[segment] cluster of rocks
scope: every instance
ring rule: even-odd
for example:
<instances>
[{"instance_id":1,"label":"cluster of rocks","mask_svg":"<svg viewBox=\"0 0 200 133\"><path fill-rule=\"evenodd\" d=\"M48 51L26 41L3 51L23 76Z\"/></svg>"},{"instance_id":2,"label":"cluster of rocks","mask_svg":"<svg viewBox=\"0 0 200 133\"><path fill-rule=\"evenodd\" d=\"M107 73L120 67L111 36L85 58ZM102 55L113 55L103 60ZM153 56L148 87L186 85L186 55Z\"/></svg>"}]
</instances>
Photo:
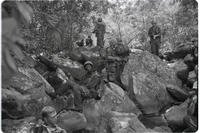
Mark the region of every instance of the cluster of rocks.
<instances>
[{"instance_id":1,"label":"cluster of rocks","mask_svg":"<svg viewBox=\"0 0 200 133\"><path fill-rule=\"evenodd\" d=\"M121 79L123 83L128 89L127 93L119 86L114 83L110 82L103 85L103 90L101 100L96 100L92 99L84 101L83 106L83 112L69 111L62 111L59 115L57 124L68 132L87 131L101 133L125 133L148 132L181 132L185 130L192 131L196 130L195 124L191 123L195 120L192 118L197 118L191 110L198 103L194 103L195 95L190 95L191 84L195 86L197 79L197 66L192 70L185 60L180 61L176 61L172 64L168 64L160 59L160 58L145 51L137 51L132 51L132 52L121 76ZM35 62L34 68L19 67L19 75L14 76L8 86L3 87L2 94L2 128L5 133L16 132L29 132L29 131L43 107L48 105L53 106L59 111L63 106L63 104L58 106L58 101L52 101L50 97L44 92L54 92L53 87L46 81L45 76L48 68L41 62ZM64 71L66 75L70 72L72 76L81 79L85 72L81 63L85 60L89 60L93 62L98 62L100 54L94 50L78 49L80 50L65 54L61 53L56 55L52 55L51 61ZM179 73L183 74L188 73L186 79L179 79ZM100 63L94 67L99 68ZM191 122L191 117L193 121Z\"/></svg>"}]
</instances>

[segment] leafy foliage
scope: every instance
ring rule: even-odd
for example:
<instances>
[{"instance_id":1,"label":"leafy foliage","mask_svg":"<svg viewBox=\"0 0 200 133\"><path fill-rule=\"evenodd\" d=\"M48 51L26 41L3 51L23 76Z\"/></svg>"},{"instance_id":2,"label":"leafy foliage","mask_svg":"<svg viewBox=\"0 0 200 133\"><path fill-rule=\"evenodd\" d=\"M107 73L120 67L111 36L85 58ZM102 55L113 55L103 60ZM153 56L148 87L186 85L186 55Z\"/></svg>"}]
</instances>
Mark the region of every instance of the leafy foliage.
<instances>
[{"instance_id":1,"label":"leafy foliage","mask_svg":"<svg viewBox=\"0 0 200 133\"><path fill-rule=\"evenodd\" d=\"M17 72L16 59L20 61L22 61L24 57L24 55L18 45L24 45L25 41L23 39L20 35L18 28L18 24L22 21L27 24L31 21L32 14L32 10L26 3L22 2L17 2L5 1L2 5L2 14L3 18L2 19L2 71L3 71L2 75L3 85L5 85L10 78L11 76Z\"/></svg>"},{"instance_id":2,"label":"leafy foliage","mask_svg":"<svg viewBox=\"0 0 200 133\"><path fill-rule=\"evenodd\" d=\"M63 49L70 50L75 47L75 42L84 38L87 36L92 34L97 17L102 17L106 25L105 45L109 45L110 41L116 41L116 38L121 38L125 44L131 47L135 47L146 50L149 50L149 39L147 34L152 19L156 20L162 31L162 41L161 52L172 51L178 44L185 43L193 37L197 37L198 33L197 30L198 23L197 19L198 15L198 8L196 0L158 0L102 0L67 0L63 1L35 1L17 2L7 1L2 4L3 9L2 11L3 21L3 49L10 49L3 52L3 65L10 64L11 67L5 67L15 69L14 63L8 61L12 56L9 57L8 51L13 49L15 47L13 52L18 59L23 60L23 54L16 44L23 44L24 50L29 53L33 54L37 54L41 52L51 53L55 53ZM7 18L10 18L9 22ZM10 45L4 45L8 43ZM8 55L5 58L4 55Z\"/></svg>"},{"instance_id":3,"label":"leafy foliage","mask_svg":"<svg viewBox=\"0 0 200 133\"><path fill-rule=\"evenodd\" d=\"M22 29L24 33L24 34L28 40L30 45L30 49L35 49L39 48L43 51L47 50L48 52L53 53L51 52L56 52L64 48L68 49L72 49L74 46L74 42L78 40L83 38L87 34L91 34L91 29L93 20L91 14L96 13L102 12L106 13L106 10L104 4L106 3L101 3L101 1L79 0L69 0L65 1L46 1L40 2L32 1L27 3L33 8L34 12L33 20L30 27ZM35 41L35 37L37 40L35 46L31 46L32 43L34 43L33 40Z\"/></svg>"}]
</instances>

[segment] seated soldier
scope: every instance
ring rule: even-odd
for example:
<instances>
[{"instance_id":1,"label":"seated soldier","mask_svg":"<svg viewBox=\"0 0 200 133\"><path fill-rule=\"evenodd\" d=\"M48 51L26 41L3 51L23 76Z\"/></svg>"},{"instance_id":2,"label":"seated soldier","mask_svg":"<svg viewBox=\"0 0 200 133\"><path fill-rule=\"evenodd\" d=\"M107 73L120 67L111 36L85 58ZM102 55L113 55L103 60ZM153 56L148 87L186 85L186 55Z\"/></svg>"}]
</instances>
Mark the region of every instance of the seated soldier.
<instances>
[{"instance_id":1,"label":"seated soldier","mask_svg":"<svg viewBox=\"0 0 200 133\"><path fill-rule=\"evenodd\" d=\"M93 68L93 63L89 61L86 61L84 64L84 69L85 69L87 73L86 74L83 78L81 82L79 82L81 86L82 85L85 86L88 90L89 88L90 93L90 97L92 97L96 99L96 100L99 99L100 99L100 98L97 91L100 89L100 85L102 80L101 81L101 77L97 72L96 70L94 73Z\"/></svg>"},{"instance_id":2,"label":"seated soldier","mask_svg":"<svg viewBox=\"0 0 200 133\"><path fill-rule=\"evenodd\" d=\"M80 41L76 42L77 46L82 47L84 46L84 39L83 39Z\"/></svg>"},{"instance_id":3,"label":"seated soldier","mask_svg":"<svg viewBox=\"0 0 200 133\"><path fill-rule=\"evenodd\" d=\"M92 41L91 36L88 36L87 40L86 38L86 46L91 47L93 46L93 39Z\"/></svg>"},{"instance_id":4,"label":"seated soldier","mask_svg":"<svg viewBox=\"0 0 200 133\"><path fill-rule=\"evenodd\" d=\"M85 61L84 67L87 72L86 74L81 81L76 83L72 78L66 78L63 83L59 88L57 91L57 95L62 95L66 92L70 90L72 90L72 91L74 95L74 103L76 107L75 109L80 109L81 112L82 108L82 103L84 99L91 98L96 98L94 99L99 100L100 98L99 93L100 95L99 88L101 83L101 79L100 75L97 74L97 72L93 72L93 66L92 62L88 61L86 63Z\"/></svg>"},{"instance_id":5,"label":"seated soldier","mask_svg":"<svg viewBox=\"0 0 200 133\"><path fill-rule=\"evenodd\" d=\"M67 132L63 129L57 126L57 113L55 109L56 108L54 108L50 106L47 106L43 108L42 111L41 116L42 114L42 120L39 120L37 124L37 125L34 126L36 127L31 128L30 133L65 133Z\"/></svg>"}]
</instances>

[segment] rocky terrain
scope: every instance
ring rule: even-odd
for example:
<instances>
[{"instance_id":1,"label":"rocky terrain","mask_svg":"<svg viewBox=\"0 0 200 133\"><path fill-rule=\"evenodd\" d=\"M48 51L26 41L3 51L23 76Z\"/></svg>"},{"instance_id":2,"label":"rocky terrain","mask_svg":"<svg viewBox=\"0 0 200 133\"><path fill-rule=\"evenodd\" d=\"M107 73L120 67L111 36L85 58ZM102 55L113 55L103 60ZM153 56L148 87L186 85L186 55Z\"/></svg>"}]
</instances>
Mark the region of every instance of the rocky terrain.
<instances>
[{"instance_id":1,"label":"rocky terrain","mask_svg":"<svg viewBox=\"0 0 200 133\"><path fill-rule=\"evenodd\" d=\"M184 118L194 115L188 113L190 109L190 106L194 101L190 94L193 89L187 86L196 82L197 82L197 66L194 67L192 71L188 71L188 65L186 59L174 59L173 63L169 63L160 59L160 58L146 51L136 50L130 54L129 59L124 69L121 79L124 85L128 87L128 92L124 91L121 87L114 83L110 82L101 86L103 89L101 100L95 100L93 99L84 101L82 113L74 111L62 111L59 116L58 125L70 132L74 132L82 129L99 133L123 133L146 132L182 132L188 125ZM58 111L69 105L65 101L53 100L44 92L54 92L53 87L45 80L45 72L48 71L44 64L42 65L42 61L34 60L33 58L33 67L18 67L19 73L14 76L8 85L2 88L2 125L4 133L21 132L28 131L35 120L40 114L41 109L45 106L50 105L55 107ZM50 61L59 66L66 74L70 72L73 77L80 78L85 74L81 60L88 60L95 61L99 60L99 55L92 51L82 50L79 58L69 54L60 54L52 55ZM178 78L177 74L183 71L187 71L186 79L188 85L183 82L183 79ZM196 127L194 123L193 128Z\"/></svg>"}]
</instances>

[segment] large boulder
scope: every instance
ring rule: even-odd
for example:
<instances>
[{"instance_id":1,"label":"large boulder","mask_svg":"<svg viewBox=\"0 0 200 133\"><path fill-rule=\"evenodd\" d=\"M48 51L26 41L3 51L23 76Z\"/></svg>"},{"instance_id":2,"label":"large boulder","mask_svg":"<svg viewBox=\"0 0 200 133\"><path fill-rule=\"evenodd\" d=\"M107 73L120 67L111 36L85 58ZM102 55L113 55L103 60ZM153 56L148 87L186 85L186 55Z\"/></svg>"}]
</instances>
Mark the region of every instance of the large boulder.
<instances>
[{"instance_id":1,"label":"large boulder","mask_svg":"<svg viewBox=\"0 0 200 133\"><path fill-rule=\"evenodd\" d=\"M184 121L184 117L188 116L187 115L189 100L189 99L187 100L183 103L182 104L173 106L167 110L166 111L164 115L164 116L166 119L168 123L170 128L174 131L184 129L185 127Z\"/></svg>"},{"instance_id":2,"label":"large boulder","mask_svg":"<svg viewBox=\"0 0 200 133\"><path fill-rule=\"evenodd\" d=\"M35 116L39 114L42 107L46 105L51 104L51 98L46 95L45 90L49 92L53 92L54 90L42 76L34 69L23 68L19 68L20 73L12 77L11 81L10 79L9 87L5 88L2 89L2 95L3 93L2 102L2 107L4 110L5 115L9 118L11 117L16 118L25 116L29 115L33 115ZM14 112L16 112L21 112L18 114Z\"/></svg>"},{"instance_id":3,"label":"large boulder","mask_svg":"<svg viewBox=\"0 0 200 133\"><path fill-rule=\"evenodd\" d=\"M140 110L136 107L136 106L129 98L122 88L115 84L110 82L104 86L104 91L101 100L97 101L94 100L86 101L86 103L84 103L84 107L83 112L85 115L88 122L88 128L97 128L98 126L101 122L104 116L111 111L123 112L128 113L133 113L137 115L137 116L141 114Z\"/></svg>"},{"instance_id":4,"label":"large boulder","mask_svg":"<svg viewBox=\"0 0 200 133\"><path fill-rule=\"evenodd\" d=\"M137 118L145 125L145 127L153 129L153 128L158 127L164 126L167 127L168 125L167 121L166 120L163 116L164 115L152 116L142 115Z\"/></svg>"},{"instance_id":5,"label":"large boulder","mask_svg":"<svg viewBox=\"0 0 200 133\"><path fill-rule=\"evenodd\" d=\"M187 92L185 89L182 89L178 87L172 85L168 85L167 88L166 88L169 93L172 97L178 101L184 102L189 96L188 90Z\"/></svg>"},{"instance_id":6,"label":"large boulder","mask_svg":"<svg viewBox=\"0 0 200 133\"><path fill-rule=\"evenodd\" d=\"M8 89L3 88L2 91L2 119L8 119L6 118L16 119L24 117L26 114L25 109L24 111L23 106L25 102L25 101L29 101L31 99L30 96L31 95L24 95L19 92L13 88L6 88Z\"/></svg>"},{"instance_id":7,"label":"large boulder","mask_svg":"<svg viewBox=\"0 0 200 133\"><path fill-rule=\"evenodd\" d=\"M147 132L156 132L150 129L147 129L138 119L136 115L132 113L123 113L115 112L111 112L110 114L111 116L109 120L109 126L112 132L115 133L130 133Z\"/></svg>"},{"instance_id":8,"label":"large boulder","mask_svg":"<svg viewBox=\"0 0 200 133\"><path fill-rule=\"evenodd\" d=\"M161 132L164 133L172 133L172 131L169 127L165 126L161 126L153 128L153 130L158 132L161 133Z\"/></svg>"},{"instance_id":9,"label":"large boulder","mask_svg":"<svg viewBox=\"0 0 200 133\"><path fill-rule=\"evenodd\" d=\"M84 48L78 48L74 49L74 52L70 52L70 54L68 54L69 58L75 61L77 61L83 64L84 64L85 61L89 61L93 62L94 66L95 71L96 70L100 70L100 71L105 67L105 63L103 59L101 58L101 54L105 54L105 49L100 49L99 47L95 47L91 49L89 49L82 47Z\"/></svg>"},{"instance_id":10,"label":"large boulder","mask_svg":"<svg viewBox=\"0 0 200 133\"><path fill-rule=\"evenodd\" d=\"M81 50L80 52L85 60L96 61L98 60L100 56L99 51L95 51L85 50Z\"/></svg>"},{"instance_id":11,"label":"large boulder","mask_svg":"<svg viewBox=\"0 0 200 133\"><path fill-rule=\"evenodd\" d=\"M2 120L2 131L5 133L29 133L31 128L33 127L31 126L33 125L29 124L35 121L35 117L27 117L25 118L16 120L6 119Z\"/></svg>"},{"instance_id":12,"label":"large boulder","mask_svg":"<svg viewBox=\"0 0 200 133\"><path fill-rule=\"evenodd\" d=\"M67 56L72 60L77 61L83 63L84 62L84 58L83 58L81 53L80 50L81 49L74 49L73 51L69 52L67 52Z\"/></svg>"},{"instance_id":13,"label":"large boulder","mask_svg":"<svg viewBox=\"0 0 200 133\"><path fill-rule=\"evenodd\" d=\"M181 60L177 60L172 63L168 63L168 66L173 69L174 69L174 70L177 74L178 71L185 70L187 69L187 65L185 64L183 60L179 59Z\"/></svg>"},{"instance_id":14,"label":"large boulder","mask_svg":"<svg viewBox=\"0 0 200 133\"><path fill-rule=\"evenodd\" d=\"M58 126L70 132L80 130L86 128L87 124L87 121L85 117L82 113L71 111L64 111L66 112L61 112L58 116L58 120L57 122Z\"/></svg>"},{"instance_id":15,"label":"large boulder","mask_svg":"<svg viewBox=\"0 0 200 133\"><path fill-rule=\"evenodd\" d=\"M65 73L71 73L71 74L75 79L80 80L86 73L86 72L83 67L83 65L76 61L74 61L68 58L62 58L57 55L53 55L52 59L53 63L54 63L60 67Z\"/></svg>"},{"instance_id":16,"label":"large boulder","mask_svg":"<svg viewBox=\"0 0 200 133\"><path fill-rule=\"evenodd\" d=\"M188 82L191 83L193 86L193 83L197 80L197 76L195 72L196 71L191 71L190 73L189 71Z\"/></svg>"},{"instance_id":17,"label":"large boulder","mask_svg":"<svg viewBox=\"0 0 200 133\"><path fill-rule=\"evenodd\" d=\"M177 60L172 63L169 63L168 66L174 70L177 76L182 82L182 84L185 84L187 81L188 76L189 72L188 67L181 58L180 60Z\"/></svg>"},{"instance_id":18,"label":"large boulder","mask_svg":"<svg viewBox=\"0 0 200 133\"><path fill-rule=\"evenodd\" d=\"M121 76L122 83L129 87L130 82L129 77L130 75L131 77L131 82L133 82L131 87L128 88L133 90L131 91L134 92L134 97L136 100L140 105L142 109L145 114L157 113L163 108L166 106L170 105L173 101L173 100L166 90L166 86L170 84L180 87L181 86L181 82L176 76L176 74L174 70L168 67L168 65L160 59L160 58L145 51L146 52L137 52L133 53L129 56L129 60L125 66L124 70Z\"/></svg>"},{"instance_id":19,"label":"large boulder","mask_svg":"<svg viewBox=\"0 0 200 133\"><path fill-rule=\"evenodd\" d=\"M105 84L104 93L100 101L97 103L100 108L105 112L107 112L111 110L113 111L124 112L132 112L136 114L137 115L141 114L140 110L137 107L129 98L122 88L114 83L110 82L107 84Z\"/></svg>"}]
</instances>

